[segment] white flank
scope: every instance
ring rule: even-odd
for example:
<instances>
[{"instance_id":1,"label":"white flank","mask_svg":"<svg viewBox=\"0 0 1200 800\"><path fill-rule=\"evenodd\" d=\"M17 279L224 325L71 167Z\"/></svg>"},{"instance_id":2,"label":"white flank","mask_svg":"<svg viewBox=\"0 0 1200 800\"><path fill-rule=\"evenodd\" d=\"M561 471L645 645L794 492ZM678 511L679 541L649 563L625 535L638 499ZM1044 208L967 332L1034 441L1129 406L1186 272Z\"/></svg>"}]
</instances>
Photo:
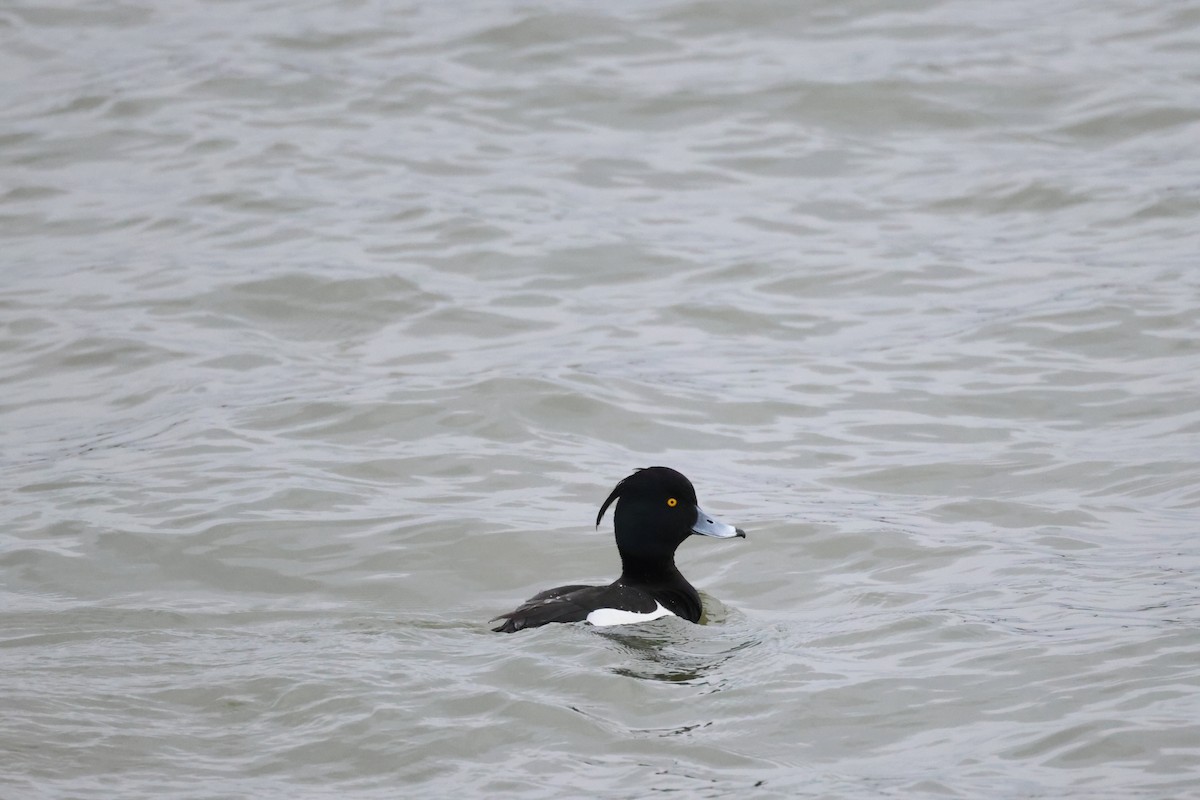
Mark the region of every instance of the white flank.
<instances>
[{"instance_id":1,"label":"white flank","mask_svg":"<svg viewBox=\"0 0 1200 800\"><path fill-rule=\"evenodd\" d=\"M587 616L586 621L596 626L606 626L636 623L648 621L668 616L676 615L656 601L656 606L655 610L643 613L607 608L598 609L593 611Z\"/></svg>"}]
</instances>

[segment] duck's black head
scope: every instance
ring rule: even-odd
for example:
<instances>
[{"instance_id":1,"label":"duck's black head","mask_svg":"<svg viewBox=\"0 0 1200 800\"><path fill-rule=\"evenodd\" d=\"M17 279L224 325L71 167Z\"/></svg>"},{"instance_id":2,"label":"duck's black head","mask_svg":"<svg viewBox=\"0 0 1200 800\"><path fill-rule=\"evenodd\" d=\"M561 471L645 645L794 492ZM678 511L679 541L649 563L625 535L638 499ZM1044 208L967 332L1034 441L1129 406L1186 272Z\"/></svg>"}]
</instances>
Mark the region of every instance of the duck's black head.
<instances>
[{"instance_id":1,"label":"duck's black head","mask_svg":"<svg viewBox=\"0 0 1200 800\"><path fill-rule=\"evenodd\" d=\"M598 527L607 508L615 501L614 524L618 549L627 570L636 562L650 566L661 563L663 569L672 568L674 551L692 533L719 538L746 537L743 531L720 521L699 507L693 485L684 475L670 468L658 466L638 470L618 483L599 511L596 522Z\"/></svg>"}]
</instances>

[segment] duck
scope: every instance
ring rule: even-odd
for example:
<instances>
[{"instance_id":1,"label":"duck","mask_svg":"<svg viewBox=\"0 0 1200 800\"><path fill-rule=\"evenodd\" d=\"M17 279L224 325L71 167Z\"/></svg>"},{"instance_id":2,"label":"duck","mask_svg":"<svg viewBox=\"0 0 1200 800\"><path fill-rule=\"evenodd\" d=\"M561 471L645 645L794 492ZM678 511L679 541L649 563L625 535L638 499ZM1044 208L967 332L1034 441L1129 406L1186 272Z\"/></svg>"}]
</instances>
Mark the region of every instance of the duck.
<instances>
[{"instance_id":1,"label":"duck","mask_svg":"<svg viewBox=\"0 0 1200 800\"><path fill-rule=\"evenodd\" d=\"M601 506L596 519L597 529L610 505L616 503L613 516L616 543L622 566L621 575L609 585L564 585L538 593L512 611L493 618L495 632L512 633L553 623L586 622L596 626L632 624L674 615L696 624L704 611L699 593L683 576L674 563L674 554L681 543L693 534L722 539L746 538L744 531L717 519L700 507L693 484L681 473L668 467L658 466L639 469L619 482Z\"/></svg>"}]
</instances>

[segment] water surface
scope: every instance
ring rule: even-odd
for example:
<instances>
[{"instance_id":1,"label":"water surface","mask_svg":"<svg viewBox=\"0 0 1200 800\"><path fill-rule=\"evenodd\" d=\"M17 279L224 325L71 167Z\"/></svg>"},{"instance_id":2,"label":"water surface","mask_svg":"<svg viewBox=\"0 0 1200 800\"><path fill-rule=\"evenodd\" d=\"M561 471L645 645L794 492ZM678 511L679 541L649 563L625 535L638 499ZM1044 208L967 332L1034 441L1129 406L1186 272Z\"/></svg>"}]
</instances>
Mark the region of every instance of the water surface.
<instances>
[{"instance_id":1,"label":"water surface","mask_svg":"<svg viewBox=\"0 0 1200 800\"><path fill-rule=\"evenodd\" d=\"M131 3L8 4L0 13L0 624L0 794L7 798L588 797L1182 797L1200 795L1200 271L1200 6L1193 2L1044 4L699 2L581 4ZM631 469L658 463L685 471L707 509L748 530L748 540L685 542L678 563L707 597L709 625L667 619L618 631L564 625L500 637L484 621L548 585L612 579L618 567L609 529L591 529L600 502Z\"/></svg>"}]
</instances>

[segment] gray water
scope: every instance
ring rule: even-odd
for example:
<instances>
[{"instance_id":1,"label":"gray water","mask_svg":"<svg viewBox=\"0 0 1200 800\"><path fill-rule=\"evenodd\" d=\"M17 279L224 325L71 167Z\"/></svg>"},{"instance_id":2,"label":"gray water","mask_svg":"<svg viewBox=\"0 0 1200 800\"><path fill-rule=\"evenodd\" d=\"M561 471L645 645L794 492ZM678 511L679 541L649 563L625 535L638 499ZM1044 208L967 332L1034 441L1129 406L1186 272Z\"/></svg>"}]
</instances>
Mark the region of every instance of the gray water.
<instances>
[{"instance_id":1,"label":"gray water","mask_svg":"<svg viewBox=\"0 0 1200 800\"><path fill-rule=\"evenodd\" d=\"M746 2L480 3L92 2L0 4L0 798L649 798L1064 798L1200 798L1200 2ZM619 478L652 463L685 471L708 510L748 530L747 540L685 542L677 563L706 596L708 625L666 619L618 630L558 625L505 637L485 621L549 585L610 580L619 569L608 523L594 531L594 512Z\"/></svg>"}]
</instances>

